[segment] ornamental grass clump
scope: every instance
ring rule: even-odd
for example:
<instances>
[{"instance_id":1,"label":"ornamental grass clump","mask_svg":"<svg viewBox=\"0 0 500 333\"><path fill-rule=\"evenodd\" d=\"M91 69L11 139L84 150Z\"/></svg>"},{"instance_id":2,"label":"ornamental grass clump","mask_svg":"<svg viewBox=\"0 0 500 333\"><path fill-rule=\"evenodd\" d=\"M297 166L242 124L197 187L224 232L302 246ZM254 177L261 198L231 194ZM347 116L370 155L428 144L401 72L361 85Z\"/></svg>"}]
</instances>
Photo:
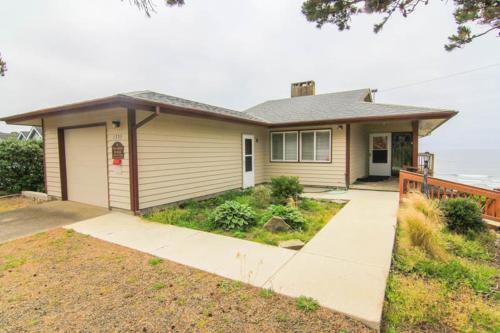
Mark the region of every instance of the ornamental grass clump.
<instances>
[{"instance_id":1,"label":"ornamental grass clump","mask_svg":"<svg viewBox=\"0 0 500 333\"><path fill-rule=\"evenodd\" d=\"M248 205L239 203L240 202L229 200L231 201L227 201L216 208L209 217L209 220L213 223L215 227L220 228L224 230L238 230L242 231L247 229L255 223L256 215L252 208Z\"/></svg>"},{"instance_id":2,"label":"ornamental grass clump","mask_svg":"<svg viewBox=\"0 0 500 333\"><path fill-rule=\"evenodd\" d=\"M443 249L442 243L439 237L439 231L441 228L441 213L435 203L419 194L411 194L404 200L403 204L398 213L398 219L401 224L401 228L406 239L409 245L420 248L430 256L438 258L443 257L445 253Z\"/></svg>"}]
</instances>

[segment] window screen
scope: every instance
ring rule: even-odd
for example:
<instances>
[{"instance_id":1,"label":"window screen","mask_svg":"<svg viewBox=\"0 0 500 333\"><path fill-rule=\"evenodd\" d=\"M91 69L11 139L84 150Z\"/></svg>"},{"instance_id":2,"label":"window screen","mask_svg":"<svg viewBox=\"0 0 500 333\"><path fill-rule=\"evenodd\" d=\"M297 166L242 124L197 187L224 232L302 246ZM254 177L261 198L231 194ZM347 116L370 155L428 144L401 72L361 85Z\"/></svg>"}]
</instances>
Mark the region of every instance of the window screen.
<instances>
[{"instance_id":1,"label":"window screen","mask_svg":"<svg viewBox=\"0 0 500 333\"><path fill-rule=\"evenodd\" d=\"M272 152L272 160L283 160L284 154L283 146L283 142L284 138L282 133L272 133L272 148L271 146Z\"/></svg>"},{"instance_id":2,"label":"window screen","mask_svg":"<svg viewBox=\"0 0 500 333\"><path fill-rule=\"evenodd\" d=\"M301 159L304 160L314 160L314 132L303 132L305 133L301 133Z\"/></svg>"},{"instance_id":3,"label":"window screen","mask_svg":"<svg viewBox=\"0 0 500 333\"><path fill-rule=\"evenodd\" d=\"M298 132L272 132L271 135L271 161L297 161L298 139Z\"/></svg>"},{"instance_id":4,"label":"window screen","mask_svg":"<svg viewBox=\"0 0 500 333\"><path fill-rule=\"evenodd\" d=\"M301 161L312 162L316 161L319 162L329 162L331 159L331 134L330 130L315 130L313 131L307 131L301 132Z\"/></svg>"}]
</instances>

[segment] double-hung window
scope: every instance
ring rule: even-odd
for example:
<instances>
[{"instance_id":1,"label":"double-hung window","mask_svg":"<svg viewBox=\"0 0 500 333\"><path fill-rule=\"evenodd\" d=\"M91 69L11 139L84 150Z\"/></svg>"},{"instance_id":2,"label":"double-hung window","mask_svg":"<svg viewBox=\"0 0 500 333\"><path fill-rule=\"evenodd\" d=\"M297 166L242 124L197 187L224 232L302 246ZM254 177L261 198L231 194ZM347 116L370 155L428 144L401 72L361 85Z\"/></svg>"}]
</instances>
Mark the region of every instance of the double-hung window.
<instances>
[{"instance_id":1,"label":"double-hung window","mask_svg":"<svg viewBox=\"0 0 500 333\"><path fill-rule=\"evenodd\" d=\"M331 130L316 130L300 131L300 162L331 162Z\"/></svg>"},{"instance_id":2,"label":"double-hung window","mask_svg":"<svg viewBox=\"0 0 500 333\"><path fill-rule=\"evenodd\" d=\"M285 132L271 132L271 161L294 162L298 161L298 131L289 131Z\"/></svg>"}]
</instances>

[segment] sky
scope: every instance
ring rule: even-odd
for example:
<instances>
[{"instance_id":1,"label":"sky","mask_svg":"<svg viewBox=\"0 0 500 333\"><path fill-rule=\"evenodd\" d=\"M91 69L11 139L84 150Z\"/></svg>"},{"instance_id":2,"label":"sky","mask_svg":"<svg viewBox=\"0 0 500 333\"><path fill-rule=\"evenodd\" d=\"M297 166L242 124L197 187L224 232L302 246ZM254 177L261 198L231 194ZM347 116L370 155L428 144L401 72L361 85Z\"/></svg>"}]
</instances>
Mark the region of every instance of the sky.
<instances>
[{"instance_id":1,"label":"sky","mask_svg":"<svg viewBox=\"0 0 500 333\"><path fill-rule=\"evenodd\" d=\"M407 19L396 13L379 34L373 34L373 24L380 20L381 16L365 15L354 17L351 30L341 32L331 25L318 29L302 15L300 0L221 0L215 1L187 0L184 7L166 7L161 0L156 0L156 13L149 19L128 1L113 0L47 1L3 1L0 25L0 52L7 63L8 71L5 77L0 77L0 117L129 91L150 90L242 111L265 100L289 97L291 82L315 80L317 94L363 88L377 89L376 102L444 108L461 111L458 115L421 142L421 150L465 148L470 149L498 149L500 142L500 45L493 33L459 50L446 52L443 46L456 27L452 14L453 1L433 1L430 5L421 7ZM493 65L499 65L458 76L397 89L391 88ZM0 131L6 132L20 129L0 123Z\"/></svg>"}]
</instances>

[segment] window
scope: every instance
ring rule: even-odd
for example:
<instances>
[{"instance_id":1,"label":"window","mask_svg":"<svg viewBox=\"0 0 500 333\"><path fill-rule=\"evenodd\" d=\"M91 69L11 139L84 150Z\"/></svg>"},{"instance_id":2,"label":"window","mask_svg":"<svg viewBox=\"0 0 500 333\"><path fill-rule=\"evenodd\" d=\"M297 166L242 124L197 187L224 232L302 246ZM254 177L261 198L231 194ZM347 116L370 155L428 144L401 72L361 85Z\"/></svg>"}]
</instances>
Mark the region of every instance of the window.
<instances>
[{"instance_id":1,"label":"window","mask_svg":"<svg viewBox=\"0 0 500 333\"><path fill-rule=\"evenodd\" d=\"M287 161L294 162L298 161L297 150L298 152L298 134L295 130L295 132L271 132L271 161Z\"/></svg>"},{"instance_id":2,"label":"window","mask_svg":"<svg viewBox=\"0 0 500 333\"><path fill-rule=\"evenodd\" d=\"M313 130L311 131L300 131L301 145L301 152L300 161L307 162L330 162L331 158L331 130Z\"/></svg>"}]
</instances>

